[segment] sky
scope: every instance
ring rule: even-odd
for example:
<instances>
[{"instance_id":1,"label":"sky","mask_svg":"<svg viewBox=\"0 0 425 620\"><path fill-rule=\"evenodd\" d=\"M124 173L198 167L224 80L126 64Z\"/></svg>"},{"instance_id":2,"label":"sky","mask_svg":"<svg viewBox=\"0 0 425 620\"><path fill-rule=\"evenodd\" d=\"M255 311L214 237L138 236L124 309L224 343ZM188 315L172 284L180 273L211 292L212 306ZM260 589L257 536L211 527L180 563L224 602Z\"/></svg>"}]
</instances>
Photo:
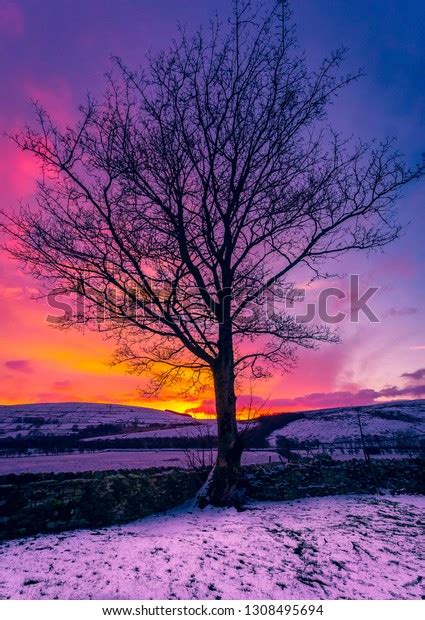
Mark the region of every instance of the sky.
<instances>
[{"instance_id":1,"label":"sky","mask_svg":"<svg viewBox=\"0 0 425 620\"><path fill-rule=\"evenodd\" d=\"M402 238L378 254L349 256L339 266L342 278L329 283L348 291L348 274L359 274L361 292L370 286L380 287L370 303L380 322L371 324L363 315L356 324L346 320L338 326L341 344L322 346L320 350L301 353L297 369L288 375L276 370L270 378L251 386L240 384L239 408L246 407L250 401L255 409L262 412L303 409L377 402L383 399L425 397L425 286L424 202L425 182L408 189L399 205L399 218L405 226ZM58 2L39 0L0 0L0 82L3 88L0 103L0 131L12 133L33 119L31 101L39 101L60 124L73 123L86 92L101 94L111 55L119 55L131 66L139 66L146 50L160 50L176 35L179 22L190 29L207 20L213 13L228 14L229 0L198 0L194 2L167 0L62 0ZM425 149L425 4L420 0L357 0L298 0L292 4L300 42L312 67L332 50L344 45L348 50L346 70L365 69L366 77L350 87L331 109L331 121L343 133L369 139L395 136L408 161L414 163ZM183 400L170 386L160 397L148 398L140 392L147 379L128 375L123 367L110 367L113 345L96 333L56 330L45 320L50 311L44 300L37 300L37 283L6 256L0 253L0 403L87 401L137 404L202 414L214 409L210 396ZM19 152L4 136L0 140L0 209L13 209L20 201L31 204L39 168L30 156Z\"/></svg>"}]
</instances>

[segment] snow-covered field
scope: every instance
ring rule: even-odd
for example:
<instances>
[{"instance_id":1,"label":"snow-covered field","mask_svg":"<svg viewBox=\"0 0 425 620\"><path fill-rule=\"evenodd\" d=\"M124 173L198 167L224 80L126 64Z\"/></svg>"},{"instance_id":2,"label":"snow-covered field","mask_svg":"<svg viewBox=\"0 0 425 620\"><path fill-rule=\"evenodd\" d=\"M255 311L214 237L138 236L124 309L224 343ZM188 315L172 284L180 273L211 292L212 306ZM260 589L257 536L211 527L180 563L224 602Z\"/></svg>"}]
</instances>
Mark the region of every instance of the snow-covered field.
<instances>
[{"instance_id":1,"label":"snow-covered field","mask_svg":"<svg viewBox=\"0 0 425 620\"><path fill-rule=\"evenodd\" d=\"M105 435L100 428L98 436L81 440L87 442L100 439L145 438L169 438L196 437L216 434L216 425L214 421L200 421L186 415L143 407L85 403L50 403L29 405L0 406L0 438L22 436L58 435L71 434L88 427L96 427L107 424L113 424L121 428L116 434ZM311 441L330 442L347 439L359 440L359 428L357 411L350 408L305 412L304 418L292 422L277 429L269 435L269 445L274 447L278 438L283 436L300 441ZM360 408L361 423L365 437L376 435L389 439L397 436L420 437L425 436L425 400L416 400L397 403L388 403ZM240 428L245 430L246 424L240 422Z\"/></svg>"},{"instance_id":2,"label":"snow-covered field","mask_svg":"<svg viewBox=\"0 0 425 620\"><path fill-rule=\"evenodd\" d=\"M207 509L202 511L183 508L126 525L93 531L78 531L56 535L45 535L2 543L0 550L0 597L31 599L217 599L416 599L424 597L425 544L424 519L425 497L346 496L318 498L278 503L254 503L245 511Z\"/></svg>"},{"instance_id":3,"label":"snow-covered field","mask_svg":"<svg viewBox=\"0 0 425 620\"><path fill-rule=\"evenodd\" d=\"M337 440L352 439L359 440L360 434L358 415L356 410L348 408L310 412L306 412L304 418L291 422L287 425L273 432L269 437L269 445L274 447L279 436L300 441L309 441L332 442ZM418 400L413 402L393 403L360 408L360 421L365 437L376 436L387 438L398 436L425 436L425 401Z\"/></svg>"},{"instance_id":4,"label":"snow-covered field","mask_svg":"<svg viewBox=\"0 0 425 620\"><path fill-rule=\"evenodd\" d=\"M106 424L135 425L141 426L162 425L170 425L174 427L182 425L193 424L193 417L168 411L163 411L150 408L109 404L89 403L48 403L46 404L14 405L0 405L0 436L12 437L19 433L23 436L33 433L48 435L71 433L73 429L79 429Z\"/></svg>"},{"instance_id":5,"label":"snow-covered field","mask_svg":"<svg viewBox=\"0 0 425 620\"><path fill-rule=\"evenodd\" d=\"M12 405L0 405L0 438L7 437L47 436L68 435L83 429L109 424L117 425L123 428L122 433L103 435L99 431L99 436L86 438L81 441L88 442L100 439L110 440L127 438L178 437L197 437L214 436L218 433L215 420L197 420L189 415L143 407L93 403L48 403L46 404ZM239 429L246 429L246 423L239 422ZM140 429L134 433L134 428Z\"/></svg>"},{"instance_id":6,"label":"snow-covered field","mask_svg":"<svg viewBox=\"0 0 425 620\"><path fill-rule=\"evenodd\" d=\"M217 436L216 423L212 423L202 422L198 423L194 422L193 424L185 424L152 430L146 430L128 433L122 433L110 435L99 436L82 439L81 441L88 444L92 442L101 440L110 441L114 439L134 439L157 438L169 438L176 437L191 438L213 436Z\"/></svg>"},{"instance_id":7,"label":"snow-covered field","mask_svg":"<svg viewBox=\"0 0 425 620\"><path fill-rule=\"evenodd\" d=\"M158 438L195 438L217 437L217 424L215 419L211 421L191 419L191 422L177 425L170 425L165 428L138 431L129 433L123 433L86 438L81 440L84 443L88 443L101 440L111 441L113 439L135 439ZM241 432L247 429L247 423L243 422L238 422L238 428ZM248 427L252 428L256 422L250 422Z\"/></svg>"},{"instance_id":8,"label":"snow-covered field","mask_svg":"<svg viewBox=\"0 0 425 620\"><path fill-rule=\"evenodd\" d=\"M190 466L187 452L180 450L142 450L138 451L124 450L108 450L94 453L77 453L53 455L40 455L16 457L6 457L0 458L0 475L26 473L78 472L126 469L145 469L155 467L177 467L185 468ZM244 465L269 463L280 461L279 456L275 451L248 451L243 454L242 461ZM211 453L207 451L206 457ZM215 456L213 450L211 455Z\"/></svg>"}]
</instances>

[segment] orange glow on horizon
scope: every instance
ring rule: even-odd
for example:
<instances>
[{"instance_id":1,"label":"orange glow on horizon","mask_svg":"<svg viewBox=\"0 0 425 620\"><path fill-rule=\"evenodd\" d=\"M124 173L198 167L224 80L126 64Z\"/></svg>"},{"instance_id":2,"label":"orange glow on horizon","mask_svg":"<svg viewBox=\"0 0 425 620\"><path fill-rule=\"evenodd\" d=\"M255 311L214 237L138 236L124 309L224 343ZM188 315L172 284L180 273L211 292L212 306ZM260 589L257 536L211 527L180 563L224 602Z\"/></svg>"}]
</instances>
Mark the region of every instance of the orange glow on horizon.
<instances>
[{"instance_id":1,"label":"orange glow on horizon","mask_svg":"<svg viewBox=\"0 0 425 620\"><path fill-rule=\"evenodd\" d=\"M373 324L362 318L358 323L345 322L337 325L342 344L321 346L318 351L300 351L299 367L290 375L274 366L269 379L253 383L241 380L238 385L239 419L275 413L310 410L376 402L401 394L404 399L425 397L425 379L415 379L413 374L425 368L423 258L423 236L420 224L423 212L423 188L422 184L409 190L400 206L401 223L414 222L398 242L372 257L355 253L342 257L334 272L361 274L362 288L379 286L379 291L373 298L373 310L381 320ZM71 3L39 3L34 11L28 2L6 2L0 21L1 41L7 60L0 67L7 90L0 103L3 132L12 135L35 120L30 100L39 102L62 129L78 120L78 104L84 101L87 88L99 96L105 89L104 73L111 70L110 51L137 67L144 49L158 50L169 45L169 40L181 15L181 3L170 2L166 21L162 12L143 6L151 3L125 3L118 19L114 3L102 3L97 0L87 14L87 20L80 20ZM104 339L100 333L51 329L45 319L52 311L45 302L32 299L38 292L37 282L0 250L0 403L9 404L56 402L113 403L167 409L205 420L213 416L214 407L212 391L182 396L178 385L168 387L160 396L149 398L142 395L149 382L148 377L127 375L124 366L109 366L115 343ZM388 69L387 55L394 52L393 37L388 37L388 23L378 18L375 24L382 49L379 59L371 63L370 81L373 91L373 110L362 88L334 107L332 112L344 135L361 134L366 142L388 132L388 123L400 136L400 150L413 154L421 151L422 91L417 77L422 57L406 51L419 48L422 32L409 28L400 29L400 58L405 68L399 98L396 81L391 82L392 96L388 96L388 84L381 81ZM20 204L34 206L34 193L41 174L38 163L31 154L19 151L11 140L1 139L0 144L1 211L13 212ZM315 299L322 286L344 286L343 280L309 281L303 273L293 275L298 287L307 286ZM346 33L355 42L368 34L369 22L359 31L359 23L352 19ZM321 28L319 39L310 31L312 50L315 55L327 56ZM330 37L341 32L340 16L335 15L336 22L324 17ZM353 66L363 66L364 51L354 45ZM186 16L190 27L199 21L190 9ZM67 54L58 54L58 32ZM255 394L253 412L247 404L251 393ZM346 302L339 300L331 305L331 313ZM105 50L105 41L111 41L111 50ZM415 12L410 10L412 25L415 21Z\"/></svg>"}]
</instances>

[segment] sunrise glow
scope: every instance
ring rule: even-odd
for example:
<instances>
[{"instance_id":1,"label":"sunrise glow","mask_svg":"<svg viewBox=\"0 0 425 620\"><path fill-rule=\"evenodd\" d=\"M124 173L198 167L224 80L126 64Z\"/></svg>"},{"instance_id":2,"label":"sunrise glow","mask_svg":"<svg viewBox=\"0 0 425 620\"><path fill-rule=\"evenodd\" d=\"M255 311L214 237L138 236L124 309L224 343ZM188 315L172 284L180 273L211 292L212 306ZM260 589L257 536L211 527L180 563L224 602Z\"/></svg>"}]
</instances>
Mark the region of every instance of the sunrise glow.
<instances>
[{"instance_id":1,"label":"sunrise glow","mask_svg":"<svg viewBox=\"0 0 425 620\"><path fill-rule=\"evenodd\" d=\"M302 353L299 365L292 374L273 373L270 378L251 384L246 380L238 384L240 417L354 404L365 404L392 399L425 397L425 382L413 376L414 371L425 366L425 349L423 343L424 301L423 188L414 187L407 192L400 207L401 222L417 221L417 225L407 227L403 238L379 255L346 257L338 271L360 274L361 287L379 286L372 304L381 322L372 324L363 316L358 323L343 322L338 326L342 343ZM0 102L1 125L10 134L32 119L30 100L39 100L62 126L76 118L78 104L86 91L100 92L111 53L122 56L130 64L138 65L145 49L164 47L175 31L176 20L194 25L209 14L209 2L201 2L188 8L176 2L142 3L127 0L120 2L118 13L109 2L78 3L5 3L0 10L1 55L11 60L0 67L2 84L7 86L8 96ZM21 403L86 401L142 405L205 417L213 413L212 390L188 397L181 394L181 386L167 387L161 395L149 397L142 394L149 378L129 375L123 366L110 366L114 345L100 333L56 330L45 319L51 311L44 300L37 300L37 284L30 274L23 274L18 265L2 253L0 257L0 402L4 404ZM351 5L327 15L320 12L320 4L303 0L293 4L300 38L311 54L324 56L340 32L344 32L344 42L351 50L347 68L367 65L368 74L332 111L335 126L348 133L355 132L363 136L398 134L401 150L415 160L425 142L417 127L423 127L425 101L422 84L422 59L414 48L420 33L413 9L403 20L393 21L391 9L383 15L378 7L368 6L368 20L353 22ZM19 152L9 140L2 138L0 144L1 209L12 210L21 202L31 204L40 171L31 156ZM391 42L384 39L389 28L399 40L396 59ZM347 278L325 283L347 289ZM376 39L386 54L374 55ZM229 3L221 0L216 5L224 11Z\"/></svg>"}]
</instances>

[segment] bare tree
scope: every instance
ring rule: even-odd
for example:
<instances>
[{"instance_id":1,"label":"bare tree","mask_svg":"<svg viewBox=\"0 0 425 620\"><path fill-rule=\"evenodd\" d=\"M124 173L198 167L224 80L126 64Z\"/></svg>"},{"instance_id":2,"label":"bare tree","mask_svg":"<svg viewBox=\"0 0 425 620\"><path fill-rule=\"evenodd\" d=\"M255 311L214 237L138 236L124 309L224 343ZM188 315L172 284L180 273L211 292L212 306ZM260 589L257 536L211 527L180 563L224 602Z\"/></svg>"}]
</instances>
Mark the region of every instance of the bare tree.
<instances>
[{"instance_id":1,"label":"bare tree","mask_svg":"<svg viewBox=\"0 0 425 620\"><path fill-rule=\"evenodd\" d=\"M297 45L286 3L278 2L267 8L239 2L227 23L216 20L190 37L183 31L167 51L148 59L145 69L134 73L117 59L102 100L86 99L78 125L60 130L44 110L37 108L38 124L14 137L19 147L36 155L43 168L36 205L21 208L19 214L5 219L3 225L13 239L8 249L39 278L85 298L84 322L97 324L102 312L101 328L118 340L117 360L127 361L135 372L156 372L158 388L168 381L193 386L211 376L214 387L218 428L218 457L199 503L231 504L235 495L243 445L237 433L235 379L240 372L262 377L270 366L292 367L295 346L310 347L336 338L326 327L297 322L289 312L265 312L263 298L271 293L284 301L297 296L288 279L295 267L303 267L319 278L324 259L352 251L383 247L400 233L392 211L401 188L424 173L423 165L409 170L390 142L372 145L343 139L327 126L326 110L339 91L359 76L339 74L344 51L335 52L312 72ZM73 316L68 324L83 320Z\"/></svg>"}]
</instances>

